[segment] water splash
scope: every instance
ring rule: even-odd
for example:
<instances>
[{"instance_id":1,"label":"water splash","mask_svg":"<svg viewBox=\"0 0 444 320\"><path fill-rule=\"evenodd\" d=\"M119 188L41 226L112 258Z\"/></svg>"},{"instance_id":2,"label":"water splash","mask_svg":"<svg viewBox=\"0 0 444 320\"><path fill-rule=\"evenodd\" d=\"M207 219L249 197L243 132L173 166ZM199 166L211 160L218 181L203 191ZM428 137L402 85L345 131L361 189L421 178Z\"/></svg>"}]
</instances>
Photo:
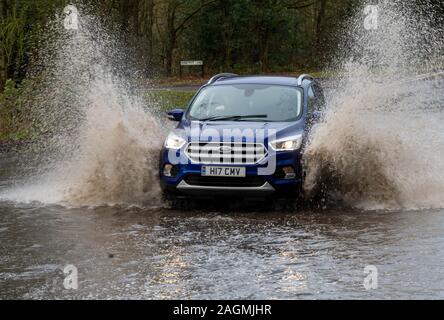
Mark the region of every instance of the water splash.
<instances>
[{"instance_id":1,"label":"water splash","mask_svg":"<svg viewBox=\"0 0 444 320\"><path fill-rule=\"evenodd\" d=\"M350 22L339 58L340 63L335 66L336 71L341 70L342 77L337 81L331 94L323 123L317 127L305 152L307 176L305 187L307 194L312 195L321 190L353 206L372 209L406 208L410 209L444 207L444 121L442 86L442 79L429 80L423 79L407 81L401 79L410 79L419 72L433 71L439 63L443 40L442 33L432 28L431 21L399 1L382 1L379 5L378 30L365 30L361 12Z\"/></svg>"},{"instance_id":2,"label":"water splash","mask_svg":"<svg viewBox=\"0 0 444 320\"><path fill-rule=\"evenodd\" d=\"M305 152L307 176L305 190L310 195L322 188L331 195L346 201L350 205L366 208L415 208L444 206L444 115L442 105L442 81L399 81L418 73L431 70L441 62L442 34L431 27L432 15L427 19L399 1L382 1L379 6L378 30L364 30L361 12L349 24L334 69L342 74L330 96L325 121L316 129ZM128 80L131 56L116 36L98 25L97 19L81 12L81 30L74 32L60 29L62 25L58 20L52 25L40 56L41 63L30 77L34 79L35 93L31 100L35 120L47 134L40 144L22 156L23 168L36 167L25 181L1 194L0 198L23 202L57 203L74 206L112 204L156 204L159 197L156 175L158 150L164 133L151 108L147 108Z\"/></svg>"},{"instance_id":3,"label":"water splash","mask_svg":"<svg viewBox=\"0 0 444 320\"><path fill-rule=\"evenodd\" d=\"M40 53L39 59L30 75L35 88L33 96L29 98L33 108L33 118L44 134L40 142L22 154L21 166L35 168L25 181L4 192L1 197L12 201L27 202L55 203L71 206L90 206L122 204L131 205L155 205L159 203L160 190L157 180L157 158L164 134L163 127L156 118L153 105L148 107L131 80L132 71L131 54L126 52L119 38L98 24L98 19L83 12L80 21L81 28L77 31L63 30L63 23L56 21L49 25L48 37Z\"/></svg>"}]
</instances>

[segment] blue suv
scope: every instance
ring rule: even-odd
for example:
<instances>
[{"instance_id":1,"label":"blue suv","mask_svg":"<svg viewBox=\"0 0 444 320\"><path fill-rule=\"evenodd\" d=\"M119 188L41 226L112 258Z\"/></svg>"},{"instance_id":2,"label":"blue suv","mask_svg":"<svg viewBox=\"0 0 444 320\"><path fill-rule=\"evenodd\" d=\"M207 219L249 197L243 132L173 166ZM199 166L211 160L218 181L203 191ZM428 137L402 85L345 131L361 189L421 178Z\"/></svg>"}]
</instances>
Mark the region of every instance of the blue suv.
<instances>
[{"instance_id":1,"label":"blue suv","mask_svg":"<svg viewBox=\"0 0 444 320\"><path fill-rule=\"evenodd\" d=\"M262 198L274 195L295 197L301 193L304 176L302 161L302 150L313 123L319 120L325 102L322 88L314 78L308 75L302 75L298 77L266 76L239 76L234 74L224 73L212 77L209 82L200 88L185 110L177 108L167 113L171 120L179 122L176 128L170 132L161 151L160 162L160 181L165 196L171 199L197 197L235 196L245 198Z\"/></svg>"}]
</instances>

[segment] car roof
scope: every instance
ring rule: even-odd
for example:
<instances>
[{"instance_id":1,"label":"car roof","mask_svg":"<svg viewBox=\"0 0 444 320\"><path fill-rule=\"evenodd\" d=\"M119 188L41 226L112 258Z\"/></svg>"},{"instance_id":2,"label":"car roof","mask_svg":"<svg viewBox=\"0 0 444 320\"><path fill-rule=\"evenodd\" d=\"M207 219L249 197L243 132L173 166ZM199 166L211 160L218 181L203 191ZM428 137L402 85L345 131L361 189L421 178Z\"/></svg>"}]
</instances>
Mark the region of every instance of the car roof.
<instances>
[{"instance_id":1,"label":"car roof","mask_svg":"<svg viewBox=\"0 0 444 320\"><path fill-rule=\"evenodd\" d=\"M286 76L259 76L256 75L252 76L239 76L227 77L221 78L209 85L215 85L213 86L230 84L232 85L239 84L260 84L277 85L298 86L297 79L298 78Z\"/></svg>"}]
</instances>

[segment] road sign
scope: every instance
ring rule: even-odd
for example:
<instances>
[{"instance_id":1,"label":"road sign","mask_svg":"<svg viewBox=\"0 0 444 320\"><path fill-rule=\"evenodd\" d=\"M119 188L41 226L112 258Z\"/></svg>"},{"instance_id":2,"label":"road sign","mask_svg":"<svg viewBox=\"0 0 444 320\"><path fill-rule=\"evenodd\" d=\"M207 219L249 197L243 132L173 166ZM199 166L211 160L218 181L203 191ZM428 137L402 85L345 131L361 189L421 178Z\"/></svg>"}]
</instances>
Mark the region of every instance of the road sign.
<instances>
[{"instance_id":1,"label":"road sign","mask_svg":"<svg viewBox=\"0 0 444 320\"><path fill-rule=\"evenodd\" d=\"M181 66L201 66L203 65L203 61L199 60L195 61L182 61L180 62Z\"/></svg>"},{"instance_id":2,"label":"road sign","mask_svg":"<svg viewBox=\"0 0 444 320\"><path fill-rule=\"evenodd\" d=\"M190 61L180 61L180 66L179 70L180 74L180 78L182 78L182 67L187 66L200 66L201 68L201 75L203 79L204 77L204 64L202 60L194 60Z\"/></svg>"}]
</instances>

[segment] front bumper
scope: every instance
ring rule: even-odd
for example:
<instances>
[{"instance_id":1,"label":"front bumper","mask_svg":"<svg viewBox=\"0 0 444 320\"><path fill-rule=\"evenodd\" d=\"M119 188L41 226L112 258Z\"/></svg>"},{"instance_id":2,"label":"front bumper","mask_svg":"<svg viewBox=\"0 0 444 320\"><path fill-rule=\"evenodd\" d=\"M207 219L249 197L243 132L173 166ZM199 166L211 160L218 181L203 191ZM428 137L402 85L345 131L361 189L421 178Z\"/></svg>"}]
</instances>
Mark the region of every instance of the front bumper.
<instances>
[{"instance_id":1,"label":"front bumper","mask_svg":"<svg viewBox=\"0 0 444 320\"><path fill-rule=\"evenodd\" d=\"M189 194L205 192L235 193L240 191L247 193L271 193L275 192L275 188L271 184L267 182L260 186L224 186L220 185L216 186L195 185L189 184L183 179L176 187L177 190Z\"/></svg>"},{"instance_id":2,"label":"front bumper","mask_svg":"<svg viewBox=\"0 0 444 320\"><path fill-rule=\"evenodd\" d=\"M169 164L167 150L162 150L159 172L162 188L169 193L177 195L204 196L227 195L244 197L249 196L264 196L279 193L284 193L295 194L299 193L303 177L301 162L301 156L300 151L276 152L276 167L273 173L269 175L258 175L258 168L267 166L266 164L242 165L233 165L235 168L241 166L246 168L246 178L234 178L230 177L218 179L210 179L201 176L201 172L203 164L193 163L181 164L175 165L174 176L168 177L163 175L163 169L165 164ZM289 166L293 167L296 174L294 178L286 179L279 174L280 169Z\"/></svg>"}]
</instances>

